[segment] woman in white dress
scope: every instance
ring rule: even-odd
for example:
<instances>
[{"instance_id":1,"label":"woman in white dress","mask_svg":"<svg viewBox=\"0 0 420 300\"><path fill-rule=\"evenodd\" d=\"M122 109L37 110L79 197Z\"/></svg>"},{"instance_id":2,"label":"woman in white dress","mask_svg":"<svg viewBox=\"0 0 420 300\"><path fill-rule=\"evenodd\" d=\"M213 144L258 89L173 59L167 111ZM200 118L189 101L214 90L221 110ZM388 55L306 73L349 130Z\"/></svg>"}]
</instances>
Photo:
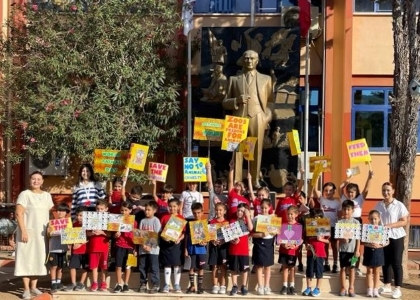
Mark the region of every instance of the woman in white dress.
<instances>
[{"instance_id":1,"label":"woman in white dress","mask_svg":"<svg viewBox=\"0 0 420 300\"><path fill-rule=\"evenodd\" d=\"M46 234L50 216L50 211L54 205L50 194L40 189L43 183L43 176L41 172L37 171L30 174L30 188L20 193L17 200L16 207L16 215L18 226L14 276L21 276L23 280L24 290L22 297L24 299L30 299L32 295L39 295L43 293L37 289L37 282L38 276L43 276L48 274L45 266L46 254Z\"/></svg>"}]
</instances>

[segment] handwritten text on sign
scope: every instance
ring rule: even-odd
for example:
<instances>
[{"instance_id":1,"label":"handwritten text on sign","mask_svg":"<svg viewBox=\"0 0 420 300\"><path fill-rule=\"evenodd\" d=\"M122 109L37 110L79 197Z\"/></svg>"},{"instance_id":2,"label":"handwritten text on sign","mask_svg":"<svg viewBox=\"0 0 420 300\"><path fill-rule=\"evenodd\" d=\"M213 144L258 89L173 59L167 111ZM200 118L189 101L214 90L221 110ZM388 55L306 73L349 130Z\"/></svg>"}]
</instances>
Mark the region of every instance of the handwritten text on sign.
<instances>
[{"instance_id":1,"label":"handwritten text on sign","mask_svg":"<svg viewBox=\"0 0 420 300\"><path fill-rule=\"evenodd\" d=\"M94 154L94 168L95 172L103 174L121 174L124 170L126 163L128 155L128 150L119 150L99 149L95 149Z\"/></svg>"},{"instance_id":2,"label":"handwritten text on sign","mask_svg":"<svg viewBox=\"0 0 420 300\"><path fill-rule=\"evenodd\" d=\"M162 182L166 182L166 179L168 171L169 166L168 165L154 162L149 162L148 175L150 180L154 180Z\"/></svg>"},{"instance_id":3,"label":"handwritten text on sign","mask_svg":"<svg viewBox=\"0 0 420 300\"><path fill-rule=\"evenodd\" d=\"M346 143L351 164L352 163L367 162L371 162L371 159L368 146L366 141L364 138L362 139L351 141Z\"/></svg>"},{"instance_id":4,"label":"handwritten text on sign","mask_svg":"<svg viewBox=\"0 0 420 300\"><path fill-rule=\"evenodd\" d=\"M218 119L204 118L194 117L194 132L193 139L198 140L221 141L222 139L224 124L224 119Z\"/></svg>"},{"instance_id":5,"label":"handwritten text on sign","mask_svg":"<svg viewBox=\"0 0 420 300\"><path fill-rule=\"evenodd\" d=\"M62 219L53 219L49 221L49 224L53 231L59 231L68 228L72 228L71 218L64 218Z\"/></svg>"},{"instance_id":6,"label":"handwritten text on sign","mask_svg":"<svg viewBox=\"0 0 420 300\"><path fill-rule=\"evenodd\" d=\"M204 157L184 157L184 182L205 182L207 179L207 175L205 166L208 160L208 158Z\"/></svg>"},{"instance_id":7,"label":"handwritten text on sign","mask_svg":"<svg viewBox=\"0 0 420 300\"><path fill-rule=\"evenodd\" d=\"M231 151L231 152L235 151L240 142L246 139L248 132L249 120L248 118L236 117L227 115L225 119L224 130L222 141L222 145L221 149Z\"/></svg>"}]
</instances>

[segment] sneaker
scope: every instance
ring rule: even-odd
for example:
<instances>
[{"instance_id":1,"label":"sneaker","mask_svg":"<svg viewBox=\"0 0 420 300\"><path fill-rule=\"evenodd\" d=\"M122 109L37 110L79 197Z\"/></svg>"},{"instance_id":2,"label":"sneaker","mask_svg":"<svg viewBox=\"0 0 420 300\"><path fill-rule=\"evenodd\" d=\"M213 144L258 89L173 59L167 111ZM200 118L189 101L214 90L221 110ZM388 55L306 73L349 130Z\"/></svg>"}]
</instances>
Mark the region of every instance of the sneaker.
<instances>
[{"instance_id":1,"label":"sneaker","mask_svg":"<svg viewBox=\"0 0 420 300\"><path fill-rule=\"evenodd\" d=\"M287 294L290 295L296 295L296 291L294 286L290 286L287 291Z\"/></svg>"},{"instance_id":2,"label":"sneaker","mask_svg":"<svg viewBox=\"0 0 420 300\"><path fill-rule=\"evenodd\" d=\"M298 272L303 272L304 270L303 264L299 264L298 267Z\"/></svg>"},{"instance_id":3,"label":"sneaker","mask_svg":"<svg viewBox=\"0 0 420 300\"><path fill-rule=\"evenodd\" d=\"M122 286L119 284L117 284L114 289L113 292L116 293L120 293L122 290Z\"/></svg>"},{"instance_id":4,"label":"sneaker","mask_svg":"<svg viewBox=\"0 0 420 300\"><path fill-rule=\"evenodd\" d=\"M170 289L170 286L166 284L165 284L162 290L162 293L169 293Z\"/></svg>"},{"instance_id":5,"label":"sneaker","mask_svg":"<svg viewBox=\"0 0 420 300\"><path fill-rule=\"evenodd\" d=\"M392 293L392 297L393 299L397 299L401 298L402 294L401 290L399 289L401 288L396 288Z\"/></svg>"},{"instance_id":6,"label":"sneaker","mask_svg":"<svg viewBox=\"0 0 420 300\"><path fill-rule=\"evenodd\" d=\"M271 293L271 289L268 287L264 287L264 295L270 295Z\"/></svg>"},{"instance_id":7,"label":"sneaker","mask_svg":"<svg viewBox=\"0 0 420 300\"><path fill-rule=\"evenodd\" d=\"M76 282L76 286L74 290L75 291L84 291L86 288L84 284L80 282L78 282L77 284Z\"/></svg>"},{"instance_id":8,"label":"sneaker","mask_svg":"<svg viewBox=\"0 0 420 300\"><path fill-rule=\"evenodd\" d=\"M310 294L312 297L316 297L320 296L320 292L319 288L314 288Z\"/></svg>"},{"instance_id":9,"label":"sneaker","mask_svg":"<svg viewBox=\"0 0 420 300\"><path fill-rule=\"evenodd\" d=\"M65 290L65 286L61 283L57 283L57 289L58 291Z\"/></svg>"},{"instance_id":10,"label":"sneaker","mask_svg":"<svg viewBox=\"0 0 420 300\"><path fill-rule=\"evenodd\" d=\"M31 292L29 290L25 290L27 291L24 291L22 295L22 299L29 300L27 299L31 299Z\"/></svg>"},{"instance_id":11,"label":"sneaker","mask_svg":"<svg viewBox=\"0 0 420 300\"><path fill-rule=\"evenodd\" d=\"M51 293L56 293L58 291L57 284L56 283L52 283L51 288Z\"/></svg>"},{"instance_id":12,"label":"sneaker","mask_svg":"<svg viewBox=\"0 0 420 300\"><path fill-rule=\"evenodd\" d=\"M157 285L155 285L151 288L153 289L150 289L149 293L152 294L158 293L159 291L159 286Z\"/></svg>"},{"instance_id":13,"label":"sneaker","mask_svg":"<svg viewBox=\"0 0 420 300\"><path fill-rule=\"evenodd\" d=\"M288 293L288 288L285 286L283 286L280 292L281 295L287 295Z\"/></svg>"},{"instance_id":14,"label":"sneaker","mask_svg":"<svg viewBox=\"0 0 420 300\"><path fill-rule=\"evenodd\" d=\"M373 289L373 297L378 298L380 297L378 289Z\"/></svg>"},{"instance_id":15,"label":"sneaker","mask_svg":"<svg viewBox=\"0 0 420 300\"><path fill-rule=\"evenodd\" d=\"M359 269L356 269L356 275L361 276L363 276L363 272Z\"/></svg>"},{"instance_id":16,"label":"sneaker","mask_svg":"<svg viewBox=\"0 0 420 300\"><path fill-rule=\"evenodd\" d=\"M174 292L177 293L181 293L182 292L181 288L179 284L175 284L174 287Z\"/></svg>"},{"instance_id":17,"label":"sneaker","mask_svg":"<svg viewBox=\"0 0 420 300\"><path fill-rule=\"evenodd\" d=\"M30 292L32 295L38 296L43 294L44 293L39 290L40 289L34 288L36 289L31 289Z\"/></svg>"},{"instance_id":18,"label":"sneaker","mask_svg":"<svg viewBox=\"0 0 420 300\"><path fill-rule=\"evenodd\" d=\"M248 291L246 287L244 286L246 285L242 285L241 288L241 294L245 296L246 295L248 294Z\"/></svg>"},{"instance_id":19,"label":"sneaker","mask_svg":"<svg viewBox=\"0 0 420 300\"><path fill-rule=\"evenodd\" d=\"M104 281L100 283L99 287L99 291L106 291L107 290L107 286L106 281L105 283Z\"/></svg>"},{"instance_id":20,"label":"sneaker","mask_svg":"<svg viewBox=\"0 0 420 300\"><path fill-rule=\"evenodd\" d=\"M147 287L145 283L142 283L138 290L139 293L146 293L147 291Z\"/></svg>"},{"instance_id":21,"label":"sneaker","mask_svg":"<svg viewBox=\"0 0 420 300\"><path fill-rule=\"evenodd\" d=\"M90 289L93 293L94 292L98 290L98 283L97 282L93 282L90 287Z\"/></svg>"},{"instance_id":22,"label":"sneaker","mask_svg":"<svg viewBox=\"0 0 420 300\"><path fill-rule=\"evenodd\" d=\"M226 286L220 286L219 293L220 294L226 294L227 288L226 290Z\"/></svg>"},{"instance_id":23,"label":"sneaker","mask_svg":"<svg viewBox=\"0 0 420 300\"><path fill-rule=\"evenodd\" d=\"M338 273L338 266L337 265L333 265L332 272L333 273Z\"/></svg>"},{"instance_id":24,"label":"sneaker","mask_svg":"<svg viewBox=\"0 0 420 300\"><path fill-rule=\"evenodd\" d=\"M264 295L264 288L259 286L257 289L257 294L260 295Z\"/></svg>"},{"instance_id":25,"label":"sneaker","mask_svg":"<svg viewBox=\"0 0 420 300\"><path fill-rule=\"evenodd\" d=\"M330 272L331 270L330 265L324 265L324 272Z\"/></svg>"},{"instance_id":26,"label":"sneaker","mask_svg":"<svg viewBox=\"0 0 420 300\"><path fill-rule=\"evenodd\" d=\"M310 296L312 291L311 292L311 288L309 287L307 287L302 293L303 296Z\"/></svg>"},{"instance_id":27,"label":"sneaker","mask_svg":"<svg viewBox=\"0 0 420 300\"><path fill-rule=\"evenodd\" d=\"M378 294L387 293L392 293L392 290L390 286L384 286L380 288L379 288L378 292L380 293Z\"/></svg>"},{"instance_id":28,"label":"sneaker","mask_svg":"<svg viewBox=\"0 0 420 300\"><path fill-rule=\"evenodd\" d=\"M126 284L124 284L122 290L122 292L129 292L129 286Z\"/></svg>"},{"instance_id":29,"label":"sneaker","mask_svg":"<svg viewBox=\"0 0 420 300\"><path fill-rule=\"evenodd\" d=\"M213 286L211 293L214 294L218 294L220 290L219 286L215 285L216 286Z\"/></svg>"},{"instance_id":30,"label":"sneaker","mask_svg":"<svg viewBox=\"0 0 420 300\"><path fill-rule=\"evenodd\" d=\"M372 288L368 288L367 291L366 296L369 297L373 297L373 289Z\"/></svg>"},{"instance_id":31,"label":"sneaker","mask_svg":"<svg viewBox=\"0 0 420 300\"><path fill-rule=\"evenodd\" d=\"M238 292L238 288L235 284L235 286L233 286L231 292L230 290L230 295L233 296L237 294Z\"/></svg>"},{"instance_id":32,"label":"sneaker","mask_svg":"<svg viewBox=\"0 0 420 300\"><path fill-rule=\"evenodd\" d=\"M65 289L67 291L71 291L75 290L76 286L77 285L72 283L68 285L67 285Z\"/></svg>"},{"instance_id":33,"label":"sneaker","mask_svg":"<svg viewBox=\"0 0 420 300\"><path fill-rule=\"evenodd\" d=\"M198 287L197 292L197 294L203 294L204 293L204 289L202 287Z\"/></svg>"}]
</instances>

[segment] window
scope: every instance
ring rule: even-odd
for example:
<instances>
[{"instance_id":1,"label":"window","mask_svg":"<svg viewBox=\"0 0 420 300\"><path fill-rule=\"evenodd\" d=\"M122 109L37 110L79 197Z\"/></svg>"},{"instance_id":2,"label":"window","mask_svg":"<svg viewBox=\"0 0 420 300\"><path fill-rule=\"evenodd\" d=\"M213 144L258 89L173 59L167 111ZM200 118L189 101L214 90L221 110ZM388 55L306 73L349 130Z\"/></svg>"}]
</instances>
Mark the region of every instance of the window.
<instances>
[{"instance_id":1,"label":"window","mask_svg":"<svg viewBox=\"0 0 420 300\"><path fill-rule=\"evenodd\" d=\"M308 138L308 151L318 152L319 150L320 119L320 115L319 115L321 99L321 93L319 89L315 89L310 88L309 95L309 115ZM298 109L298 113L300 122L299 125L300 139L302 150L304 143L304 120L305 122L304 113L305 109L304 104L304 89L302 88L300 89L301 99L302 99Z\"/></svg>"},{"instance_id":2,"label":"window","mask_svg":"<svg viewBox=\"0 0 420 300\"><path fill-rule=\"evenodd\" d=\"M251 0L196 0L194 7L194 12L197 13L251 13ZM290 6L294 6L293 0L255 0L255 13L278 13L281 11L281 7Z\"/></svg>"},{"instance_id":3,"label":"window","mask_svg":"<svg viewBox=\"0 0 420 300\"><path fill-rule=\"evenodd\" d=\"M392 11L392 2L391 0L378 2L377 1L367 0L354 0L354 11L357 12L388 12L388 13ZM418 8L420 4L420 0L415 0L415 4Z\"/></svg>"}]
</instances>

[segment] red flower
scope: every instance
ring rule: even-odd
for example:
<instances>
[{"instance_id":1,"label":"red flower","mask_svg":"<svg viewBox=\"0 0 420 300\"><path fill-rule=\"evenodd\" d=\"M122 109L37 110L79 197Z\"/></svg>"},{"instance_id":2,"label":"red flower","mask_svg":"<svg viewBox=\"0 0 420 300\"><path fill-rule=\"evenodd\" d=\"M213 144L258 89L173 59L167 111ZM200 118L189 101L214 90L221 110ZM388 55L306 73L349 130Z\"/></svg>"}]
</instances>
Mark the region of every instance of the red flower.
<instances>
[{"instance_id":1,"label":"red flower","mask_svg":"<svg viewBox=\"0 0 420 300\"><path fill-rule=\"evenodd\" d=\"M75 5L71 5L70 8L70 10L74 12L78 10L78 7Z\"/></svg>"},{"instance_id":2,"label":"red flower","mask_svg":"<svg viewBox=\"0 0 420 300\"><path fill-rule=\"evenodd\" d=\"M37 140L33 137L31 137L29 141L32 143L33 143Z\"/></svg>"},{"instance_id":3,"label":"red flower","mask_svg":"<svg viewBox=\"0 0 420 300\"><path fill-rule=\"evenodd\" d=\"M66 106L70 104L70 100L66 99L63 100L59 103L64 106Z\"/></svg>"},{"instance_id":4,"label":"red flower","mask_svg":"<svg viewBox=\"0 0 420 300\"><path fill-rule=\"evenodd\" d=\"M32 10L36 12L37 10L38 12L38 5L37 4L33 4L32 6Z\"/></svg>"},{"instance_id":5,"label":"red flower","mask_svg":"<svg viewBox=\"0 0 420 300\"><path fill-rule=\"evenodd\" d=\"M74 118L78 118L80 116L81 112L80 110L76 110L73 115Z\"/></svg>"}]
</instances>

